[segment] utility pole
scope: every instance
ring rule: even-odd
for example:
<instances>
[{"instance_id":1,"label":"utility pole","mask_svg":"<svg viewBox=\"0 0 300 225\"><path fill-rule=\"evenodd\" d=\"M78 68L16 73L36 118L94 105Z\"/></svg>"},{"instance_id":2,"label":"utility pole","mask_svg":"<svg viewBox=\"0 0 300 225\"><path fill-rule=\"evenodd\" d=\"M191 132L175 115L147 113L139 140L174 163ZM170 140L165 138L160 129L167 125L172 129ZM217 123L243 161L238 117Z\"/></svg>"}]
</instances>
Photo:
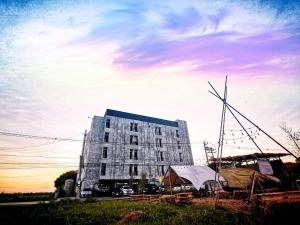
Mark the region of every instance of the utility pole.
<instances>
[{"instance_id":1,"label":"utility pole","mask_svg":"<svg viewBox=\"0 0 300 225\"><path fill-rule=\"evenodd\" d=\"M205 153L206 155L207 165L209 165L210 158L211 159L215 158L214 157L215 149L212 147L208 147L207 145L208 143L204 141L204 143L203 141Z\"/></svg>"},{"instance_id":2,"label":"utility pole","mask_svg":"<svg viewBox=\"0 0 300 225\"><path fill-rule=\"evenodd\" d=\"M219 174L222 164L222 153L223 149L224 133L226 115L226 111L227 91L227 75L225 79L224 94L223 103L221 121L219 135L218 145L217 152L217 159L215 175L215 180L213 188L213 192L215 197L215 202L214 207L216 207L218 196L216 192L216 184L219 183ZM214 89L210 83L208 82L210 86Z\"/></svg>"},{"instance_id":3,"label":"utility pole","mask_svg":"<svg viewBox=\"0 0 300 225\"><path fill-rule=\"evenodd\" d=\"M83 141L82 150L80 157L79 168L79 172L78 179L77 179L80 184L79 184L81 188L81 182L82 182L81 180L82 168L84 168L84 163L83 156L85 147L87 132L87 130L85 130Z\"/></svg>"}]
</instances>

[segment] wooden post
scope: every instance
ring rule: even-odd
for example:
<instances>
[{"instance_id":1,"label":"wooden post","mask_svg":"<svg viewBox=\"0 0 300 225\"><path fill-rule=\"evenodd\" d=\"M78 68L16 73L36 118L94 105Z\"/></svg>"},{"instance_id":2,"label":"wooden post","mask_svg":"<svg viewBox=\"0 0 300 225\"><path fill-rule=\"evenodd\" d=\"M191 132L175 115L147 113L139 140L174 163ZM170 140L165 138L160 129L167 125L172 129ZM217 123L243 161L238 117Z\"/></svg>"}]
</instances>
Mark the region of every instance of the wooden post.
<instances>
[{"instance_id":1,"label":"wooden post","mask_svg":"<svg viewBox=\"0 0 300 225\"><path fill-rule=\"evenodd\" d=\"M168 170L169 174L169 183L171 194L172 196L172 191L171 178L171 171L170 173L171 169L170 165Z\"/></svg>"},{"instance_id":2,"label":"wooden post","mask_svg":"<svg viewBox=\"0 0 300 225\"><path fill-rule=\"evenodd\" d=\"M253 173L253 178L252 182L251 191L249 197L249 201L251 201L251 198L253 194L254 190L256 176L256 172Z\"/></svg>"}]
</instances>

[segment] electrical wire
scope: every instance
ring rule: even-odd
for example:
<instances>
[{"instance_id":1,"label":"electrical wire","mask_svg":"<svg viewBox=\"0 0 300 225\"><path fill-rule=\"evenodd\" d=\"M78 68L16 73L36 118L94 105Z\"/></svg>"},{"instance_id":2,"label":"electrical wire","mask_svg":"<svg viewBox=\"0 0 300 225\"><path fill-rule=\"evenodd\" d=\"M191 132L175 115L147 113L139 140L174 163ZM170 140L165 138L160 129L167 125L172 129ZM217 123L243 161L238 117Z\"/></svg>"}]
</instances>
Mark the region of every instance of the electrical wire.
<instances>
[{"instance_id":1,"label":"electrical wire","mask_svg":"<svg viewBox=\"0 0 300 225\"><path fill-rule=\"evenodd\" d=\"M79 157L67 157L61 156L62 157L55 156L57 157L53 156L45 156L35 155L37 156L31 155L23 155L7 154L0 154L0 157L3 156L6 158L7 157L18 157L33 158L51 158L66 159L79 159Z\"/></svg>"},{"instance_id":2,"label":"electrical wire","mask_svg":"<svg viewBox=\"0 0 300 225\"><path fill-rule=\"evenodd\" d=\"M83 140L69 138L53 137L46 136L42 136L26 134L16 133L10 132L6 132L0 131L0 135L7 136L19 137L24 138L41 139L51 140L60 141L72 141L76 142L81 141Z\"/></svg>"}]
</instances>

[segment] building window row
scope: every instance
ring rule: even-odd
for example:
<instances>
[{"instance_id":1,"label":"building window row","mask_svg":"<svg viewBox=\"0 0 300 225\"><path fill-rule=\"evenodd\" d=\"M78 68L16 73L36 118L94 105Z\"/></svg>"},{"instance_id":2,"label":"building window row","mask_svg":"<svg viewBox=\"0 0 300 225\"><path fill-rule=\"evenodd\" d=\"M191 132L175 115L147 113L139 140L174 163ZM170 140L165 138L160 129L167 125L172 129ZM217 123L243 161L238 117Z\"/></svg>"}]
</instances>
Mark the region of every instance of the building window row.
<instances>
[{"instance_id":1,"label":"building window row","mask_svg":"<svg viewBox=\"0 0 300 225\"><path fill-rule=\"evenodd\" d=\"M130 144L133 145L138 145L138 136L136 135L130 135ZM105 132L104 138L104 142L107 143L109 142L109 132Z\"/></svg>"},{"instance_id":2,"label":"building window row","mask_svg":"<svg viewBox=\"0 0 300 225\"><path fill-rule=\"evenodd\" d=\"M137 132L138 132L138 123L135 123L131 122L130 125L130 131ZM155 127L155 135L162 135L161 127ZM105 127L108 128L112 127L111 126L111 122L110 124L111 120L110 119L106 119ZM178 139L180 135L179 134L179 130L176 129L176 136Z\"/></svg>"},{"instance_id":3,"label":"building window row","mask_svg":"<svg viewBox=\"0 0 300 225\"><path fill-rule=\"evenodd\" d=\"M130 164L129 167L129 175L132 176L138 176L138 165L136 164ZM106 163L102 163L101 166L101 176L105 176L106 174L106 167L107 167Z\"/></svg>"},{"instance_id":4,"label":"building window row","mask_svg":"<svg viewBox=\"0 0 300 225\"><path fill-rule=\"evenodd\" d=\"M136 135L130 135L130 144L134 145L138 145L138 136ZM161 147L159 148L163 147L162 139L161 138L157 138L156 137L155 142L156 147ZM104 138L104 142L107 143L109 142L109 132L105 132ZM180 149L181 149L180 141L177 141L177 148Z\"/></svg>"}]
</instances>

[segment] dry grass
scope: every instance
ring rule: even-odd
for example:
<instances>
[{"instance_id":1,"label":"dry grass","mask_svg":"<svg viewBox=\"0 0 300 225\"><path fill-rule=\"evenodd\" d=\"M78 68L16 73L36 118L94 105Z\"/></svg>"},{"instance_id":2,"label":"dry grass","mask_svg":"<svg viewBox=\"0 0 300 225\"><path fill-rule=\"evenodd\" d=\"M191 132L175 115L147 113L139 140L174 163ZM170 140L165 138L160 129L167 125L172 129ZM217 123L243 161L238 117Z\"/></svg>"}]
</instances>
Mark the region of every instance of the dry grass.
<instances>
[{"instance_id":1,"label":"dry grass","mask_svg":"<svg viewBox=\"0 0 300 225\"><path fill-rule=\"evenodd\" d=\"M216 200L213 198L205 197L207 198L195 198L192 200L192 204L202 206L213 208L215 207L215 206L224 208L229 211L232 212L236 213L237 212L250 212L253 208L251 204L249 204L242 200L234 199L218 199L217 203Z\"/></svg>"}]
</instances>

